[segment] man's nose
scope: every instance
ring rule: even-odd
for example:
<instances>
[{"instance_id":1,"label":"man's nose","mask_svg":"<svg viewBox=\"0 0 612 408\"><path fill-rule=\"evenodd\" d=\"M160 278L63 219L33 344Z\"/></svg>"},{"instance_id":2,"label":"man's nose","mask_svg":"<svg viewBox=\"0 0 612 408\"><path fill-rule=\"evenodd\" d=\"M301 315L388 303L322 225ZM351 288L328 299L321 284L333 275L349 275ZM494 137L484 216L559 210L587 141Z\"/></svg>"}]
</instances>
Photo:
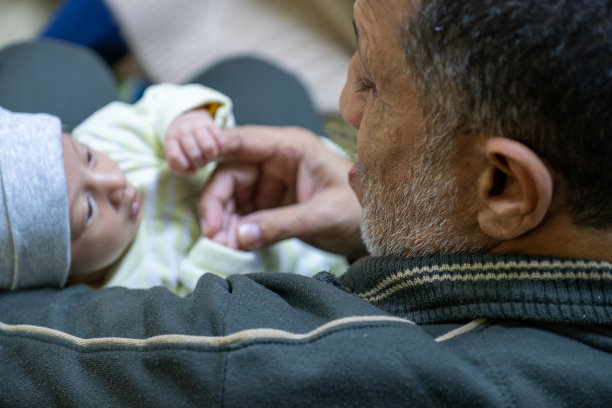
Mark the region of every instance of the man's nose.
<instances>
[{"instance_id":1,"label":"man's nose","mask_svg":"<svg viewBox=\"0 0 612 408\"><path fill-rule=\"evenodd\" d=\"M364 96L355 91L356 83L359 77L358 68L360 63L358 53L355 53L350 64L345 85L341 93L340 100L340 112L345 121L350 125L357 129L359 129L363 114L364 104Z\"/></svg>"}]
</instances>

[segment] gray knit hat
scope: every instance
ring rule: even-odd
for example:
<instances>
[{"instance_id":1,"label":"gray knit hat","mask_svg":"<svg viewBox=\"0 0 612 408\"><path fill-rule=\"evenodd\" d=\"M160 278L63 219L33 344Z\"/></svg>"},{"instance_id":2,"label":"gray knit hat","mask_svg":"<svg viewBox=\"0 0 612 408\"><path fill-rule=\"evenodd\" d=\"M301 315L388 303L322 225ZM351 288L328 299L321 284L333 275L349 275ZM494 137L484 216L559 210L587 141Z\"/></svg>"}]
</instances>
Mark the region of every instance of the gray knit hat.
<instances>
[{"instance_id":1,"label":"gray knit hat","mask_svg":"<svg viewBox=\"0 0 612 408\"><path fill-rule=\"evenodd\" d=\"M70 233L67 192L64 170L61 137L61 124L59 118L45 114L34 114L16 113L0 108L0 291L45 286L63 286L67 278L70 260Z\"/></svg>"}]
</instances>

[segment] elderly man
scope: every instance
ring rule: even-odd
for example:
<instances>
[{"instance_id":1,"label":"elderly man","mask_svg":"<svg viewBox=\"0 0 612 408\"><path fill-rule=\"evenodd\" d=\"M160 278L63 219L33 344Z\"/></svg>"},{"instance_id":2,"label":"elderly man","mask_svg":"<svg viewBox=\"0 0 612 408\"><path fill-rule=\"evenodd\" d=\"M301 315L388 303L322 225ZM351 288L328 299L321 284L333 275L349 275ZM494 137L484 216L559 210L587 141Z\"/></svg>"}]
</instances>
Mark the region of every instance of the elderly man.
<instances>
[{"instance_id":1,"label":"elderly man","mask_svg":"<svg viewBox=\"0 0 612 408\"><path fill-rule=\"evenodd\" d=\"M330 152L307 130L248 127L228 131L218 149L225 160L200 200L206 235L218 232L230 204L239 212L236 246L247 249L293 236L357 259L367 250L371 255L357 260L339 280L324 272L311 279L290 275L233 276L225 280L205 274L190 297L178 298L162 289L135 291L73 287L62 290L49 289L0 295L0 365L6 374L0 391L7 404L77 405L98 400L101 405L136 405L320 406L606 406L612 399L612 181L606 166L611 155L612 27L608 1L409 0L357 0L353 11L358 50L352 60L340 107L347 121L359 129L357 167ZM346 172L358 202L346 182Z\"/></svg>"}]
</instances>

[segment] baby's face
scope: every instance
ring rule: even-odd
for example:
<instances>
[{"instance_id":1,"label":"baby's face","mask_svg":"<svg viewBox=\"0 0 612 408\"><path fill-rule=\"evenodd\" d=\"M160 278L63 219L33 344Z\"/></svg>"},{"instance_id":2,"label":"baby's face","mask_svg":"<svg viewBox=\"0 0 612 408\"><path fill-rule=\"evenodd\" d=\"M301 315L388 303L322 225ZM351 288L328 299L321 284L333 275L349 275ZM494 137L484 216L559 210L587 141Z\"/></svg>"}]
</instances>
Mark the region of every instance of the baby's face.
<instances>
[{"instance_id":1,"label":"baby's face","mask_svg":"<svg viewBox=\"0 0 612 408\"><path fill-rule=\"evenodd\" d=\"M62 134L62 140L64 165L67 187L71 236L71 255L70 280L75 282L86 281L117 260L135 237L141 220L141 201L136 189L127 182L124 175L115 162L105 155L94 151L66 134Z\"/></svg>"}]
</instances>

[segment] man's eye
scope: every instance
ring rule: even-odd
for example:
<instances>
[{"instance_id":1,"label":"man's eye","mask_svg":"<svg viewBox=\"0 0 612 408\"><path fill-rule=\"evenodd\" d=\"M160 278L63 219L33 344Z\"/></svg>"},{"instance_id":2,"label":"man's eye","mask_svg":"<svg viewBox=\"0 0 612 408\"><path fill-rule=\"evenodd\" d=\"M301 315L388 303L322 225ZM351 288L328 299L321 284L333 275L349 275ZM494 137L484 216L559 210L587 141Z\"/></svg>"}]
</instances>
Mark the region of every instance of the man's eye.
<instances>
[{"instance_id":1,"label":"man's eye","mask_svg":"<svg viewBox=\"0 0 612 408\"><path fill-rule=\"evenodd\" d=\"M356 90L354 90L358 93L366 93L375 92L376 90L374 84L369 81L363 79L359 79Z\"/></svg>"}]
</instances>

